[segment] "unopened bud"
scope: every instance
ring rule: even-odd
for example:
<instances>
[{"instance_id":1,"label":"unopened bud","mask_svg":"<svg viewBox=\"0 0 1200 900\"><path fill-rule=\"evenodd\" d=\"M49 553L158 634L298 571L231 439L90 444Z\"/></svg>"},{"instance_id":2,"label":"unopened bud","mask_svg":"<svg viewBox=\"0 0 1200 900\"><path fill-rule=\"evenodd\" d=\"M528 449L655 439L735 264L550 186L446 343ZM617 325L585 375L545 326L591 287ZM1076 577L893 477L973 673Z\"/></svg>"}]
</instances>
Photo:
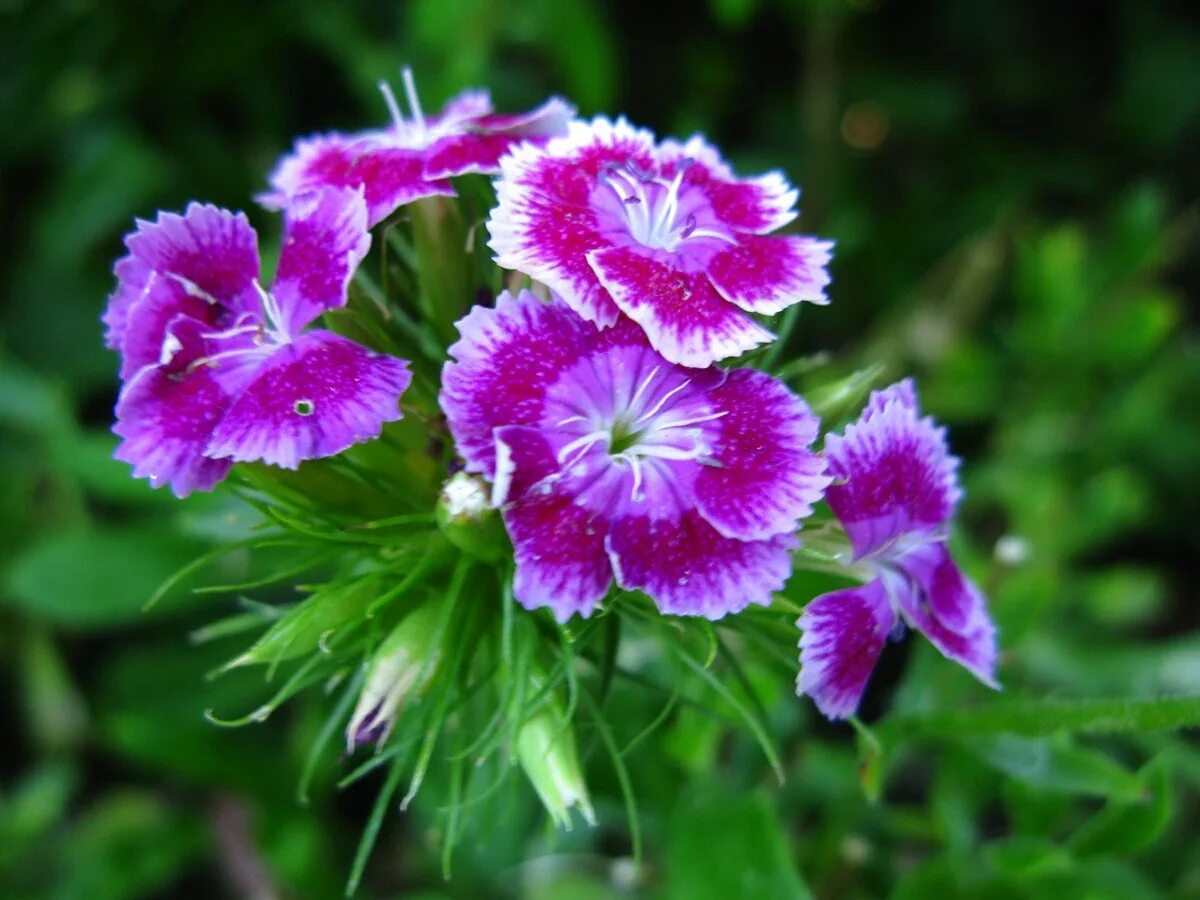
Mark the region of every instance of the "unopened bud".
<instances>
[{"instance_id":1,"label":"unopened bud","mask_svg":"<svg viewBox=\"0 0 1200 900\"><path fill-rule=\"evenodd\" d=\"M382 744L394 726L400 708L407 698L418 694L426 687L439 662L440 648L432 646L432 637L440 611L437 603L427 603L406 615L383 641L368 665L363 688L346 732L347 751L351 752L368 743Z\"/></svg>"},{"instance_id":2,"label":"unopened bud","mask_svg":"<svg viewBox=\"0 0 1200 900\"><path fill-rule=\"evenodd\" d=\"M579 761L573 729L565 720L559 704L552 698L521 726L517 739L518 760L534 787L547 811L556 824L567 829L571 828L571 808L577 808L589 824L594 826L596 822Z\"/></svg>"},{"instance_id":3,"label":"unopened bud","mask_svg":"<svg viewBox=\"0 0 1200 900\"><path fill-rule=\"evenodd\" d=\"M453 544L468 554L487 561L497 561L507 553L507 541L499 515L491 506L488 486L482 478L461 471L452 476L443 486L436 508L437 521L442 531Z\"/></svg>"}]
</instances>

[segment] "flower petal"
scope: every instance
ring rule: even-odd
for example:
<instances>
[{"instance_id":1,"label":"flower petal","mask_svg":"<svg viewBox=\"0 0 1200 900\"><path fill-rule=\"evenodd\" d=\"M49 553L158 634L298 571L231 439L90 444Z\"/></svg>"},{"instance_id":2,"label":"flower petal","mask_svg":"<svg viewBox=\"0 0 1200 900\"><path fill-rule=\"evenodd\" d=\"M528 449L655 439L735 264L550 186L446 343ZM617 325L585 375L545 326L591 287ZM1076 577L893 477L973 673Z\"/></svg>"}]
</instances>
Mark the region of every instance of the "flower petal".
<instances>
[{"instance_id":1,"label":"flower petal","mask_svg":"<svg viewBox=\"0 0 1200 900\"><path fill-rule=\"evenodd\" d=\"M373 226L389 216L401 205L429 196L454 196L453 186L448 181L425 178L423 151L380 146L379 136L347 135L332 133L299 140L291 153L282 159L270 177L271 191L258 195L257 200L268 209L284 209L298 194L324 187L362 188L367 205L369 226Z\"/></svg>"},{"instance_id":2,"label":"flower petal","mask_svg":"<svg viewBox=\"0 0 1200 900\"><path fill-rule=\"evenodd\" d=\"M569 123L575 112L574 107L558 98L551 98L535 110L519 114L483 114L464 121L463 132L449 135L435 142L427 151L424 176L431 179L446 178L469 173L497 174L500 170L499 161L515 144L525 140L541 143L550 138L565 134Z\"/></svg>"},{"instance_id":3,"label":"flower petal","mask_svg":"<svg viewBox=\"0 0 1200 900\"><path fill-rule=\"evenodd\" d=\"M854 714L888 637L897 622L882 582L875 580L862 586L824 594L807 604L797 624L802 633L800 640L801 666L797 682L797 693L811 697L821 712L830 719L842 719Z\"/></svg>"},{"instance_id":4,"label":"flower petal","mask_svg":"<svg viewBox=\"0 0 1200 900\"><path fill-rule=\"evenodd\" d=\"M577 612L587 617L606 593L612 581L612 567L603 544L608 524L601 516L574 502L570 494L561 489L554 476L557 466L553 448L536 429L518 426L497 429L496 438L500 458L512 463L496 467L504 473L517 473L518 481L498 477L497 490L513 500L504 507L503 516L511 538L517 566L514 581L514 597L527 608L549 607L561 623Z\"/></svg>"},{"instance_id":5,"label":"flower petal","mask_svg":"<svg viewBox=\"0 0 1200 900\"><path fill-rule=\"evenodd\" d=\"M231 465L230 461L207 459L203 452L213 429L227 408L231 398L227 388L209 368L203 366L183 376L158 366L146 366L128 383L118 401L113 431L123 439L114 454L116 459L132 464L134 477L148 479L155 489L167 483L176 496L183 497L195 490L207 491L224 478Z\"/></svg>"},{"instance_id":6,"label":"flower petal","mask_svg":"<svg viewBox=\"0 0 1200 900\"><path fill-rule=\"evenodd\" d=\"M774 335L719 295L703 272L686 272L644 255L631 248L615 247L589 252L586 259L620 310L644 328L651 345L669 361L685 366L705 367L718 360L736 356L773 339Z\"/></svg>"},{"instance_id":7,"label":"flower petal","mask_svg":"<svg viewBox=\"0 0 1200 900\"><path fill-rule=\"evenodd\" d=\"M966 578L950 556L944 544L940 541L930 543L903 557L899 563L912 580L909 585L895 590L903 614L913 627L922 632L944 656L962 665L989 687L998 688L995 672L997 657L996 630L987 609L986 599L976 586Z\"/></svg>"},{"instance_id":8,"label":"flower petal","mask_svg":"<svg viewBox=\"0 0 1200 900\"><path fill-rule=\"evenodd\" d=\"M673 140L664 140L659 150L659 159L668 175L677 162L686 159L692 162L685 180L702 187L719 218L728 226L739 231L755 234L767 234L789 223L796 217L795 206L799 194L779 171L740 180L722 159L718 150L706 141L702 135L696 134L683 144Z\"/></svg>"},{"instance_id":9,"label":"flower petal","mask_svg":"<svg viewBox=\"0 0 1200 900\"><path fill-rule=\"evenodd\" d=\"M590 123L571 122L567 135L550 141L544 148L528 143L519 145L500 161L501 177L497 182L497 203L488 220L489 242L499 266L520 271L552 288L574 311L603 328L618 321L619 311L601 285L586 258L588 251L608 246L589 201L596 175L605 165L633 163L646 169L653 165L653 135L634 128L621 118L615 124L599 117Z\"/></svg>"},{"instance_id":10,"label":"flower petal","mask_svg":"<svg viewBox=\"0 0 1200 900\"><path fill-rule=\"evenodd\" d=\"M102 317L102 321L105 326L105 344L109 349L120 350L125 338L127 324L131 308L142 296L153 273L153 269L144 261L129 253L114 264L114 274L117 280L117 287L110 296L106 310Z\"/></svg>"},{"instance_id":11,"label":"flower petal","mask_svg":"<svg viewBox=\"0 0 1200 900\"><path fill-rule=\"evenodd\" d=\"M578 359L596 341L596 330L562 305L545 303L525 290L515 297L506 292L499 295L494 309L478 306L456 324L462 337L447 350L453 361L445 364L439 401L467 470L495 478L494 428L507 425L529 425L537 422L545 402L545 393L558 375Z\"/></svg>"},{"instance_id":12,"label":"flower petal","mask_svg":"<svg viewBox=\"0 0 1200 900\"><path fill-rule=\"evenodd\" d=\"M886 388L871 392L868 402L863 412L863 419L882 411L889 404L895 402L910 410L915 414L919 416L920 408L916 393L915 384L912 378L907 378Z\"/></svg>"},{"instance_id":13,"label":"flower petal","mask_svg":"<svg viewBox=\"0 0 1200 900\"><path fill-rule=\"evenodd\" d=\"M619 586L629 590L640 590L650 596L664 614L697 615L715 620L753 604L770 605L772 592L782 588L791 572L790 552L799 545L792 535L781 535L764 541L741 541L721 536L696 510L685 510L678 519L629 516L614 520L606 543Z\"/></svg>"},{"instance_id":14,"label":"flower petal","mask_svg":"<svg viewBox=\"0 0 1200 900\"><path fill-rule=\"evenodd\" d=\"M720 296L749 312L773 315L798 302L806 301L821 305L830 302L824 290L831 280L826 268L833 244L807 236L743 236L738 243L715 256L708 266L709 277Z\"/></svg>"},{"instance_id":15,"label":"flower petal","mask_svg":"<svg viewBox=\"0 0 1200 900\"><path fill-rule=\"evenodd\" d=\"M247 461L259 460L286 468L296 468L302 460L334 455L357 443L378 437L384 423L402 418L397 401L412 379L405 361L374 352L340 335L320 330L307 332L290 344L281 347L262 363L254 378L229 409L214 432L206 453L211 457Z\"/></svg>"},{"instance_id":16,"label":"flower petal","mask_svg":"<svg viewBox=\"0 0 1200 900\"><path fill-rule=\"evenodd\" d=\"M243 213L234 213L208 204L190 203L182 216L174 213L160 213L155 222L138 221L138 230L126 238L126 244L132 254L161 276L174 279L192 293L216 302L234 313L256 309L259 301L254 285L260 274L256 234Z\"/></svg>"},{"instance_id":17,"label":"flower petal","mask_svg":"<svg viewBox=\"0 0 1200 900\"><path fill-rule=\"evenodd\" d=\"M127 318L129 325L124 332L121 348L122 356L120 374L121 379L129 379L145 366L162 362L168 325L182 314L199 322L211 322L214 308L202 299L191 294L177 281L152 272L141 296L131 305Z\"/></svg>"},{"instance_id":18,"label":"flower petal","mask_svg":"<svg viewBox=\"0 0 1200 900\"><path fill-rule=\"evenodd\" d=\"M530 112L511 114L496 114L490 112L477 118L472 126L478 130L495 133L501 133L533 139L547 139L566 135L572 120L577 112L576 107L559 97L551 97Z\"/></svg>"},{"instance_id":19,"label":"flower petal","mask_svg":"<svg viewBox=\"0 0 1200 900\"><path fill-rule=\"evenodd\" d=\"M911 533L926 534L937 532L952 515L961 493L957 480L958 460L949 454L944 431L929 417L921 418L915 407L908 404L902 385L891 388L882 402L874 401L858 422L847 427L844 436L830 435L826 438L825 451L831 474L842 483L835 483L827 491L825 497L845 528L858 558L876 551L902 535Z\"/></svg>"},{"instance_id":20,"label":"flower petal","mask_svg":"<svg viewBox=\"0 0 1200 900\"><path fill-rule=\"evenodd\" d=\"M712 456L718 465L705 465L697 476L694 489L698 510L722 535L743 540L762 539L796 530L830 483L824 459L809 449L819 430L819 420L806 403L776 379L759 371L741 369L730 371L722 384L708 392L707 400L724 415L714 423L719 429Z\"/></svg>"},{"instance_id":21,"label":"flower petal","mask_svg":"<svg viewBox=\"0 0 1200 900\"><path fill-rule=\"evenodd\" d=\"M367 210L361 191L357 189L328 187L297 195L287 208L282 248L272 292L283 318L281 324L287 334L294 336L324 311L345 305L349 283L357 267L368 251L371 240L367 227Z\"/></svg>"}]
</instances>

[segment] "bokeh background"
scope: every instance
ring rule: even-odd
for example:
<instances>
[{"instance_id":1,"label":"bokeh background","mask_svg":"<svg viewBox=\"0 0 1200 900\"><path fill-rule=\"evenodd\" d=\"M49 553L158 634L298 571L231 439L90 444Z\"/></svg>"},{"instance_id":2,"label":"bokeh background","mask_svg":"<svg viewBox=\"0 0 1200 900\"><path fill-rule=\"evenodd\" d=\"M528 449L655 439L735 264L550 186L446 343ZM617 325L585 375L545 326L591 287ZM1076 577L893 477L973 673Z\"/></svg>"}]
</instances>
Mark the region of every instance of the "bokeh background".
<instances>
[{"instance_id":1,"label":"bokeh background","mask_svg":"<svg viewBox=\"0 0 1200 900\"><path fill-rule=\"evenodd\" d=\"M110 456L115 360L102 346L99 321L122 237L134 218L198 198L245 210L267 236L277 227L249 199L295 134L380 123L386 113L374 83L411 63L428 109L464 85L489 85L500 108L522 109L557 91L586 113L622 113L664 135L703 130L746 172L782 167L802 188L803 227L838 240L831 307L806 311L786 352L798 370L884 364L887 378L911 372L966 463L961 552L989 591L1002 632L1004 682L1028 695L1078 697L1200 693L1197 581L1200 549L1200 265L1200 26L1192 4L1142 0L945 2L488 0L387 2L0 0L0 742L0 896L17 898L338 897L373 794L370 782L338 792L336 759L325 761L302 805L296 788L325 711L321 696L306 698L265 723L227 731L204 720L204 709L250 710L258 689L241 676L207 677L236 647L187 639L236 600L224 594L181 595L146 614L140 608L161 581L228 531L229 503L204 496L182 504L135 481ZM864 793L854 731L823 724L791 696L786 674L776 674L767 712L784 740L787 785L775 788L750 747L698 715L678 714L629 760L647 834L647 860L635 868L619 827L556 840L532 813L462 844L451 884L441 880L433 816L389 816L362 896L483 897L834 897L1200 897L1200 750L1184 736L925 746L892 770L879 805ZM960 682L925 647L890 648L863 710L867 719ZM594 782L602 810L621 801L602 773ZM634 733L658 706L628 710Z\"/></svg>"}]
</instances>

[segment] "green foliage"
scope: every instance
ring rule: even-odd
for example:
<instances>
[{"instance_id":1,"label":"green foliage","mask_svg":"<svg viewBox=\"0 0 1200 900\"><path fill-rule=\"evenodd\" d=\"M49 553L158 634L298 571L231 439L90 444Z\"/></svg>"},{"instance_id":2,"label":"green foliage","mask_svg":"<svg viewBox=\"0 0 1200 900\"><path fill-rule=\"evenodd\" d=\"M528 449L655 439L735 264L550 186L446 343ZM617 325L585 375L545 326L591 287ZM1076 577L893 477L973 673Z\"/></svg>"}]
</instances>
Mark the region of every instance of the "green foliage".
<instances>
[{"instance_id":1,"label":"green foliage","mask_svg":"<svg viewBox=\"0 0 1200 900\"><path fill-rule=\"evenodd\" d=\"M1200 788L1200 655L1194 607L1200 376L1195 310L1195 142L1200 130L1200 31L1170 5L1113 0L1080 19L1051 5L808 3L717 0L660 20L641 7L573 2L152 4L16 3L0 7L0 171L0 285L6 298L0 366L0 678L8 727L0 774L0 895L105 898L242 895L339 896L349 874L364 896L579 898L709 896L1144 898L1194 895L1200 880L1195 828ZM799 606L831 586L829 533L813 522L798 571L775 606L713 625L651 617L643 597L614 594L594 620L563 625L519 609L495 570L468 561L438 533L431 513L449 452L435 425L412 412L378 441L294 476L247 467L228 491L179 503L129 478L108 432L115 360L102 348L98 317L130 219L197 198L242 207L293 135L384 120L374 83L407 60L419 71L430 106L466 84L490 84L502 108L529 106L551 92L677 135L704 128L745 171L781 167L805 188L803 228L837 238L833 304L780 318L781 341L752 359L806 393L833 428L854 415L870 387L911 371L963 460L967 494L954 549L989 595L1001 629L1003 693L991 694L915 640L888 652L855 725L830 726L791 694ZM397 218L329 326L414 360L416 409L429 410L445 348L418 324L432 313L444 333L464 288L491 290L480 228L491 190L481 178L465 185L461 218ZM370 653L418 603L438 607L438 671L378 752L340 752ZM554 831L525 780L516 754L521 724L549 713L570 726L599 827ZM475 268L451 272L433 260L452 236L473 243ZM267 246L278 236L274 220L249 207Z\"/></svg>"}]
</instances>

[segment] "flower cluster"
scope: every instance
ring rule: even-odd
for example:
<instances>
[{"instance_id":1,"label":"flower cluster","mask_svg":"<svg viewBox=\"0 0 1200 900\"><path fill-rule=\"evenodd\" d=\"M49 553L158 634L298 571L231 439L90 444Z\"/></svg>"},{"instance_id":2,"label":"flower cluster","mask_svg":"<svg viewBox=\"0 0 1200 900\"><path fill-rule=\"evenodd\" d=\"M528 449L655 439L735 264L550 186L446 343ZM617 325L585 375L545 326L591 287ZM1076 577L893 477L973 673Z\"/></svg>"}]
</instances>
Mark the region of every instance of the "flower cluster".
<instances>
[{"instance_id":1,"label":"flower cluster","mask_svg":"<svg viewBox=\"0 0 1200 900\"><path fill-rule=\"evenodd\" d=\"M910 380L872 394L860 419L820 444L821 418L779 375L730 361L776 339L767 320L796 303L827 304L831 242L781 230L795 219L798 194L780 173L740 178L703 137L661 141L621 119L575 120L573 107L554 97L527 114L497 115L485 91L464 91L433 117L424 114L409 70L403 71L408 117L384 85L392 124L379 130L303 138L277 166L260 203L282 214L282 240L274 280L263 284L256 233L245 215L198 203L137 225L115 270L117 286L104 317L108 345L121 354L116 456L154 486L167 485L179 496L215 487L237 462L290 469L384 435L390 441L407 390L403 453L348 453L346 467L385 525L426 520L428 531L401 551L377 534L341 568L374 591L408 552L425 560L359 617L347 596L361 597L357 581L312 622L321 650L331 631L369 617L437 565L434 540L465 566L491 566L523 607L548 610L557 621L619 612L627 592L641 592L664 614L714 620L773 603L797 564L805 520L816 517L838 571L859 584L812 599L799 619L801 657L797 689L835 720L854 714L886 641L910 626L985 683L995 686L996 635L983 597L945 549L960 491L943 430L921 412ZM443 637L461 581L387 614L369 629L361 691L347 728L347 748L387 741L409 700L455 679L460 661ZM552 696L509 730L519 760L557 822L592 809L550 673L530 657L531 691ZM496 201L485 223L497 268L481 279L466 229L417 232L426 222L457 222L455 178L493 176ZM309 466L287 482L288 497L319 513L331 493L304 495ZM365 266L375 226L387 222L376 236L382 289ZM385 504L400 497L418 510L396 515ZM337 547L358 546L359 537L338 530ZM425 486L445 484L440 502ZM457 317L458 340L444 346Z\"/></svg>"}]
</instances>

